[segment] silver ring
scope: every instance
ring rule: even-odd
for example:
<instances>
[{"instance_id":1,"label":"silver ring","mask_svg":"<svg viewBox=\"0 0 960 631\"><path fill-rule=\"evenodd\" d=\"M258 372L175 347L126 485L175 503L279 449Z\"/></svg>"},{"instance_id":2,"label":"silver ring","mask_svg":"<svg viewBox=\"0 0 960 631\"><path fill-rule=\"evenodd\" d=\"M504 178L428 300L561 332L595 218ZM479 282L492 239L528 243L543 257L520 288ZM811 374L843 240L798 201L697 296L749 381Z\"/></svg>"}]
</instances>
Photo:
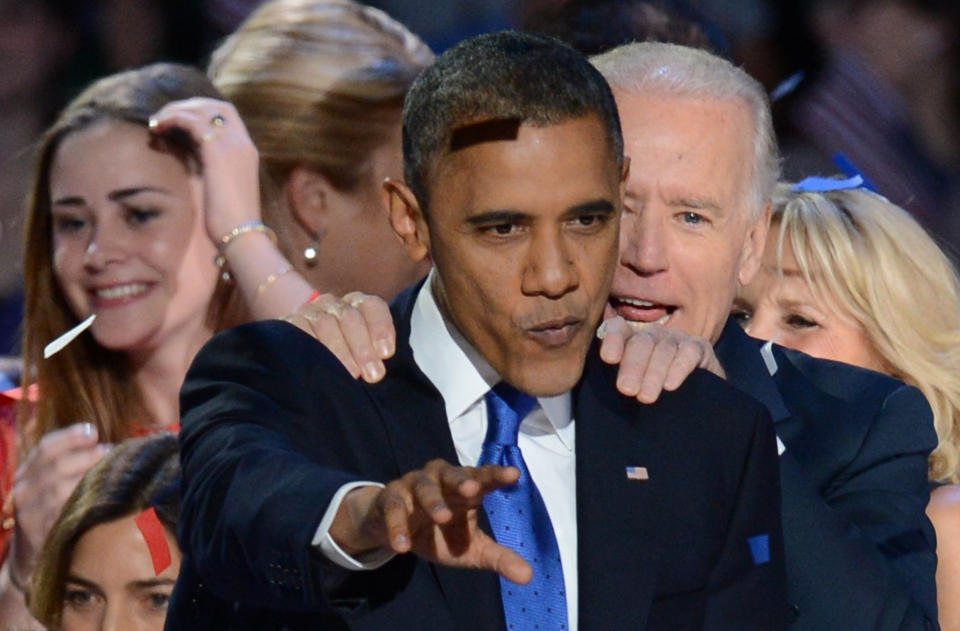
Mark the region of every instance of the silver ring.
<instances>
[{"instance_id":1,"label":"silver ring","mask_svg":"<svg viewBox=\"0 0 960 631\"><path fill-rule=\"evenodd\" d=\"M217 113L210 120L211 125L217 127L221 127L226 124L226 120L221 114Z\"/></svg>"}]
</instances>

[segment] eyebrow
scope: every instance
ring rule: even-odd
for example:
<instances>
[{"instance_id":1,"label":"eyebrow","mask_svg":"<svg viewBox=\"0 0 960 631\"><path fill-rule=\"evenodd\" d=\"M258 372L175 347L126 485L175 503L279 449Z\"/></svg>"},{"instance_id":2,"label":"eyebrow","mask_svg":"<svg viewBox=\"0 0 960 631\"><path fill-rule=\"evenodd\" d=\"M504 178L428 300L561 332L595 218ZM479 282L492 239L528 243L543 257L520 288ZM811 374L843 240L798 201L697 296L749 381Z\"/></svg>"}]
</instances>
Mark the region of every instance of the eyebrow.
<instances>
[{"instance_id":1,"label":"eyebrow","mask_svg":"<svg viewBox=\"0 0 960 631\"><path fill-rule=\"evenodd\" d=\"M518 223L529 219L531 214L515 210L491 210L469 217L466 222L473 226L480 226L505 223ZM564 214L564 219L589 214L597 214L612 215L616 210L614 204L608 200L593 200L570 208Z\"/></svg>"},{"instance_id":2,"label":"eyebrow","mask_svg":"<svg viewBox=\"0 0 960 631\"><path fill-rule=\"evenodd\" d=\"M166 195L172 194L166 189L148 186L126 188L111 192L107 198L112 201L120 201L133 196L144 193L156 193ZM53 205L79 206L85 204L85 199L81 196L70 196L54 200Z\"/></svg>"},{"instance_id":3,"label":"eyebrow","mask_svg":"<svg viewBox=\"0 0 960 631\"><path fill-rule=\"evenodd\" d=\"M594 200L574 206L564 214L568 217L572 217L587 214L598 214L611 215L615 213L616 209L615 205L610 200L601 199L599 200Z\"/></svg>"},{"instance_id":4,"label":"eyebrow","mask_svg":"<svg viewBox=\"0 0 960 631\"><path fill-rule=\"evenodd\" d=\"M527 213L514 210L492 210L479 213L468 218L467 223L473 226L477 226L506 223L517 223L527 219L531 216Z\"/></svg>"},{"instance_id":5,"label":"eyebrow","mask_svg":"<svg viewBox=\"0 0 960 631\"><path fill-rule=\"evenodd\" d=\"M681 197L674 201L674 205L678 205L685 208L711 210L718 213L723 213L721 206L711 199L688 197Z\"/></svg>"},{"instance_id":6,"label":"eyebrow","mask_svg":"<svg viewBox=\"0 0 960 631\"><path fill-rule=\"evenodd\" d=\"M171 586L175 583L175 579L165 578L157 578L155 579L151 579L131 582L129 586L135 589L142 590L162 586Z\"/></svg>"},{"instance_id":7,"label":"eyebrow","mask_svg":"<svg viewBox=\"0 0 960 631\"><path fill-rule=\"evenodd\" d=\"M92 581L85 579L73 574L70 574L66 577L65 584L73 583L81 586L89 590L102 595L103 591L99 585Z\"/></svg>"}]
</instances>

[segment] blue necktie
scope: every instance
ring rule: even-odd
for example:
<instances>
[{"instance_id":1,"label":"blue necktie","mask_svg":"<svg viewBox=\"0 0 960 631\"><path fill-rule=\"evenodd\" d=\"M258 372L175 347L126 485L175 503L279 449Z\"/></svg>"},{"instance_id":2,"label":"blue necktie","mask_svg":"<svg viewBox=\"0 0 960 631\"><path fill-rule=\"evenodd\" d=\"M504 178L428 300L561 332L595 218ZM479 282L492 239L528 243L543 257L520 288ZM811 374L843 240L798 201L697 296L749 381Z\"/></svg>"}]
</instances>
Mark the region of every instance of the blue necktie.
<instances>
[{"instance_id":1,"label":"blue necktie","mask_svg":"<svg viewBox=\"0 0 960 631\"><path fill-rule=\"evenodd\" d=\"M526 559L533 567L533 580L526 585L518 585L501 577L501 594L508 631L555 631L567 629L567 615L564 582L558 544L546 507L525 463L517 443L519 427L522 421L538 403L535 398L520 392L502 381L486 395L488 415L488 430L478 465L515 466L522 474L515 485L492 492L485 497L484 506L497 542L514 550Z\"/></svg>"}]
</instances>

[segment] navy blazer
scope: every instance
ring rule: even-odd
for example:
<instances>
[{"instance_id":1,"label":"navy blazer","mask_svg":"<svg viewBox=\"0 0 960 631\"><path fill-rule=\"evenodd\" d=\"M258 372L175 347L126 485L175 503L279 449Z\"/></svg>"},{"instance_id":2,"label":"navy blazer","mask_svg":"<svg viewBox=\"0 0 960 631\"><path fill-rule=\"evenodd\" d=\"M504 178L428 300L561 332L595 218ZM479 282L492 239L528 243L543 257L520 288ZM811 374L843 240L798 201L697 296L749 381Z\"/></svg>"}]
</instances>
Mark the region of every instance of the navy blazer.
<instances>
[{"instance_id":1,"label":"navy blazer","mask_svg":"<svg viewBox=\"0 0 960 631\"><path fill-rule=\"evenodd\" d=\"M749 337L731 317L715 349L731 383L765 404L774 421L776 430L786 449L780 460L784 538L787 558L788 596L792 609L793 629L824 631L875 631L937 628L935 536L924 511L928 500L927 457L937 443L930 406L920 391L886 375L836 362L822 360L774 345L771 352L778 369L771 376L758 350L764 342Z\"/></svg>"},{"instance_id":2,"label":"navy blazer","mask_svg":"<svg viewBox=\"0 0 960 631\"><path fill-rule=\"evenodd\" d=\"M359 480L390 481L436 457L457 461L441 396L415 365L407 339L414 294L407 291L394 306L399 346L380 385L356 382L324 347L291 325L276 321L248 325L217 336L197 356L182 391L183 508L179 537L185 560L168 616L167 629L308 629L503 630L499 579L492 573L435 566L413 555L399 556L376 571L349 572L330 564L310 544L331 497L344 483ZM615 368L604 365L593 347L583 377L572 394L576 431L579 621L580 631L619 629L780 629L785 625L786 603L775 436L767 412L757 403L707 372L697 371L678 392L666 393L655 406L644 406L615 392ZM626 466L646 466L648 481L627 479ZM757 536L769 544L769 558L749 543Z\"/></svg>"}]
</instances>

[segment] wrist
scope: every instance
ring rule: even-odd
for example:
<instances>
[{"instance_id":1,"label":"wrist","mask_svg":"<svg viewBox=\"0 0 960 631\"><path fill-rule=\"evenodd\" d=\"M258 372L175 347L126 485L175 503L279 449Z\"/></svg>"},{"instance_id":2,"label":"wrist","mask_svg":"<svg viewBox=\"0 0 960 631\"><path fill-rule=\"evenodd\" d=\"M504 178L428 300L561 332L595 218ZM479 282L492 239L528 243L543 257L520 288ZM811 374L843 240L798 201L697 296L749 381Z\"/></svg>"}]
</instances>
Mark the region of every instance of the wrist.
<instances>
[{"instance_id":1,"label":"wrist","mask_svg":"<svg viewBox=\"0 0 960 631\"><path fill-rule=\"evenodd\" d=\"M344 498L329 529L329 535L337 545L347 554L354 557L387 546L387 540L384 529L375 516L375 501L382 488L365 486L351 490Z\"/></svg>"},{"instance_id":2,"label":"wrist","mask_svg":"<svg viewBox=\"0 0 960 631\"><path fill-rule=\"evenodd\" d=\"M274 247L277 243L277 235L274 230L258 219L241 223L223 234L216 240L217 252L215 263L222 273L224 280L230 280L228 260L228 251L237 247L230 248L236 243L242 240L248 243L256 241L253 235L260 235L260 239L267 237Z\"/></svg>"}]
</instances>

